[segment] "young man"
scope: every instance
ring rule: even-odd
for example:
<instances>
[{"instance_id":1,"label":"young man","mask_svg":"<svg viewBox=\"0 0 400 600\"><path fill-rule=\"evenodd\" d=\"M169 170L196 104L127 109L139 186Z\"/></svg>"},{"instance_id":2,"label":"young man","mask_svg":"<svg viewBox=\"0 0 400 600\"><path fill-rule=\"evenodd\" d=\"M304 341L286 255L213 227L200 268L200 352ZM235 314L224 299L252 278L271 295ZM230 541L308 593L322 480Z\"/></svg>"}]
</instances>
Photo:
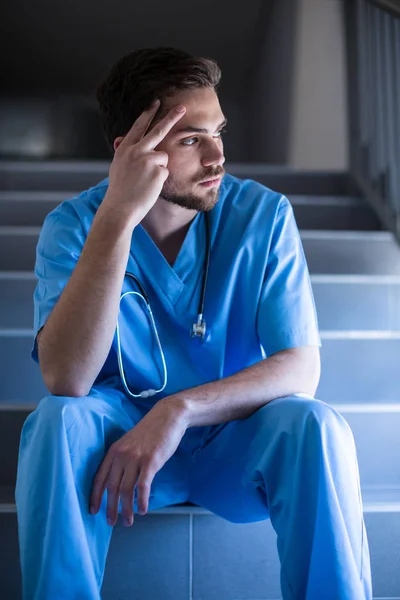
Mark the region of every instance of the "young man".
<instances>
[{"instance_id":1,"label":"young man","mask_svg":"<svg viewBox=\"0 0 400 600\"><path fill-rule=\"evenodd\" d=\"M45 220L37 247L35 306L35 344L31 355L38 361L49 393L25 422L21 437L16 493L24 600L99 599L112 528L120 511L126 525L132 525L134 514L189 500L232 522L249 522L270 519L277 534L283 600L361 600L372 598L369 553L361 502L357 459L352 432L343 417L325 402L314 398L320 375L318 326L306 262L291 205L285 197L251 180L242 181L225 173L222 135L226 120L216 93L221 73L215 62L169 48L135 51L114 64L97 91L106 136L114 154L107 179L56 207Z\"/></svg>"}]
</instances>

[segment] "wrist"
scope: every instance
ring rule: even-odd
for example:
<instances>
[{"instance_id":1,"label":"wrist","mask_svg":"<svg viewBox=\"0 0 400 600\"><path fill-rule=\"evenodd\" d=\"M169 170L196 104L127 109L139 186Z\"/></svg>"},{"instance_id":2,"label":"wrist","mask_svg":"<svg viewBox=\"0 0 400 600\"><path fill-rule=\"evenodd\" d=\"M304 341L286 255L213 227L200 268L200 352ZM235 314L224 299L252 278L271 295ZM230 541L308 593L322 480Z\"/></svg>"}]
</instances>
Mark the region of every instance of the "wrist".
<instances>
[{"instance_id":1,"label":"wrist","mask_svg":"<svg viewBox=\"0 0 400 600\"><path fill-rule=\"evenodd\" d=\"M177 395L172 395L162 399L157 403L168 408L168 410L173 412L177 419L184 425L186 429L191 426L190 420L191 416L189 407L189 403L181 396Z\"/></svg>"},{"instance_id":2,"label":"wrist","mask_svg":"<svg viewBox=\"0 0 400 600\"><path fill-rule=\"evenodd\" d=\"M127 211L124 207L109 199L106 194L96 213L97 220L104 221L105 225L109 227L112 226L117 229L122 233L126 232L131 234L135 228L140 222L141 220L136 211L131 210Z\"/></svg>"}]
</instances>

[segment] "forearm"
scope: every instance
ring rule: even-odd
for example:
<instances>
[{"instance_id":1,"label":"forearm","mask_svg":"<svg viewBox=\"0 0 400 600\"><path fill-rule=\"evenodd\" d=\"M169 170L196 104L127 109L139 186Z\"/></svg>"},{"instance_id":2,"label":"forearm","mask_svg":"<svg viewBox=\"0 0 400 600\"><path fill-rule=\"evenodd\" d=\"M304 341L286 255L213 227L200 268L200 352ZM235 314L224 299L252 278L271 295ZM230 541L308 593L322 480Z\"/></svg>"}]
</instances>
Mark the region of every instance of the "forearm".
<instances>
[{"instance_id":1,"label":"forearm","mask_svg":"<svg viewBox=\"0 0 400 600\"><path fill-rule=\"evenodd\" d=\"M95 218L78 262L68 282L43 329L40 333L39 350L39 358L44 380L51 392L57 395L75 395L82 396L87 394L106 359L113 339L119 307L120 292L128 258L133 228L133 224L114 215L100 206Z\"/></svg>"},{"instance_id":2,"label":"forearm","mask_svg":"<svg viewBox=\"0 0 400 600\"><path fill-rule=\"evenodd\" d=\"M165 398L164 402L175 402L187 422L187 427L211 425L238 419L244 419L272 400L295 393L305 393L314 396L319 380L320 367L319 356L319 349L315 347L304 347L280 352L229 377L189 389Z\"/></svg>"}]
</instances>

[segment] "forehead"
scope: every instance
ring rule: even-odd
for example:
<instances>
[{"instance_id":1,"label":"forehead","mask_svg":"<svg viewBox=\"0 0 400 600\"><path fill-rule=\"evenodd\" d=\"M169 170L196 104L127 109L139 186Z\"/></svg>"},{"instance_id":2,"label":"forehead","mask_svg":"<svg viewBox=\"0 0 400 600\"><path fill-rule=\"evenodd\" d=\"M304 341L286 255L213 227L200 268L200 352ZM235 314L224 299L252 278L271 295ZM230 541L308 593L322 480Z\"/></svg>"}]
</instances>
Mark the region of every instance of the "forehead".
<instances>
[{"instance_id":1,"label":"forehead","mask_svg":"<svg viewBox=\"0 0 400 600\"><path fill-rule=\"evenodd\" d=\"M205 128L213 130L223 121L225 117L222 111L217 94L212 88L197 88L199 89L181 90L172 96L165 99L162 104L162 113L165 114L172 108L178 104L184 104L186 111L182 118L175 124L170 133L172 133L176 130L186 126Z\"/></svg>"}]
</instances>

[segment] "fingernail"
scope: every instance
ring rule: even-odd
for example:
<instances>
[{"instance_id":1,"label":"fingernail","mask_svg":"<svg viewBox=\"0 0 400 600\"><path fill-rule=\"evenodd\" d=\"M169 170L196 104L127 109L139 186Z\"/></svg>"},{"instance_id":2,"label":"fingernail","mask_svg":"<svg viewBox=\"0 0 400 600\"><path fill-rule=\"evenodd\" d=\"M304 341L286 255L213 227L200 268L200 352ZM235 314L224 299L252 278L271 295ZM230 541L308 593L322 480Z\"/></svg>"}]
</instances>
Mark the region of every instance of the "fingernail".
<instances>
[{"instance_id":1,"label":"fingernail","mask_svg":"<svg viewBox=\"0 0 400 600\"><path fill-rule=\"evenodd\" d=\"M158 99L156 99L152 102L151 107L156 107L160 102L160 100Z\"/></svg>"},{"instance_id":2,"label":"fingernail","mask_svg":"<svg viewBox=\"0 0 400 600\"><path fill-rule=\"evenodd\" d=\"M179 105L175 107L176 112L183 112L185 111L185 107L183 105Z\"/></svg>"},{"instance_id":3,"label":"fingernail","mask_svg":"<svg viewBox=\"0 0 400 600\"><path fill-rule=\"evenodd\" d=\"M90 505L90 509L89 510L91 514L95 514L96 510L95 511L95 507L94 505Z\"/></svg>"},{"instance_id":4,"label":"fingernail","mask_svg":"<svg viewBox=\"0 0 400 600\"><path fill-rule=\"evenodd\" d=\"M109 525L113 525L113 519L111 517L107 517L107 522Z\"/></svg>"}]
</instances>

